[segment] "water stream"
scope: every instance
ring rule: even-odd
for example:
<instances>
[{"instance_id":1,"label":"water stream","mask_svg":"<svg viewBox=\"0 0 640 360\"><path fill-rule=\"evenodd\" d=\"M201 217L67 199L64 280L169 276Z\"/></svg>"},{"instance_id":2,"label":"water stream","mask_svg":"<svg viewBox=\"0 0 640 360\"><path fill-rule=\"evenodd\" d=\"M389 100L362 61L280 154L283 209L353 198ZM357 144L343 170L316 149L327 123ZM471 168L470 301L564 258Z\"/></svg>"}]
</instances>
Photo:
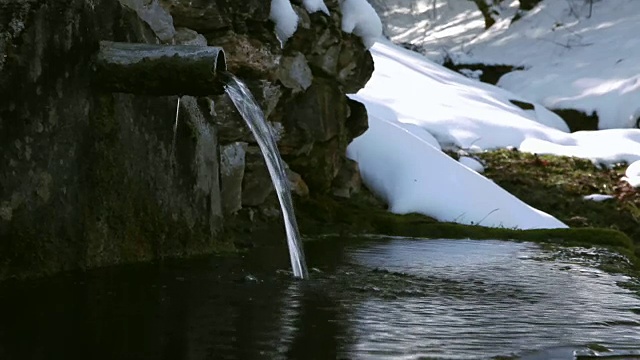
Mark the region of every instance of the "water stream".
<instances>
[{"instance_id":1,"label":"water stream","mask_svg":"<svg viewBox=\"0 0 640 360\"><path fill-rule=\"evenodd\" d=\"M533 244L498 241L438 240L395 238L361 239L338 237L306 242L307 262L314 267L312 279L300 282L288 274L289 258L279 235L255 234L260 246L240 256L218 256L182 261L114 267L25 282L0 284L0 360L27 359L170 359L174 360L237 359L472 359L575 360L595 357L575 357L579 353L587 353L592 343L613 350L596 358L640 359L640 299L631 291L616 285L626 277L608 274L585 265L578 259L560 259L544 256L548 252Z\"/></svg>"},{"instance_id":2,"label":"water stream","mask_svg":"<svg viewBox=\"0 0 640 360\"><path fill-rule=\"evenodd\" d=\"M280 156L275 139L261 109L248 88L242 81L230 73L224 74L228 79L225 90L242 116L257 141L265 160L280 203L285 225L288 246L293 275L298 278L308 278L304 255L294 211L289 182L285 170L284 164Z\"/></svg>"}]
</instances>

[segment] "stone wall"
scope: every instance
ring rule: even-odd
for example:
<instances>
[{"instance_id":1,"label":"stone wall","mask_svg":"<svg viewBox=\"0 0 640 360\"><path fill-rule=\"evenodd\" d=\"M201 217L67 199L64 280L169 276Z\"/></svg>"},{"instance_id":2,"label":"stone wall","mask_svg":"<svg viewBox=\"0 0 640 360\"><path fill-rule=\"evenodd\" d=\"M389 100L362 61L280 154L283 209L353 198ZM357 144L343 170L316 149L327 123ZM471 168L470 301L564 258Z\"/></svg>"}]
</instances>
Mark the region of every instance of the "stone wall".
<instances>
[{"instance_id":1,"label":"stone wall","mask_svg":"<svg viewBox=\"0 0 640 360\"><path fill-rule=\"evenodd\" d=\"M239 216L254 221L279 222L275 195L258 147L228 98L221 96L206 98L183 97L174 148L173 127L177 97L158 97L100 92L93 83L92 61L100 40L158 43L213 45L225 47L229 70L246 80L280 137L279 147L290 168L290 177L297 195L329 196L333 193L347 197L353 189L355 166L343 157L349 141L366 129L366 113L361 104L348 100L344 93L356 91L367 81L373 69L372 59L357 37L341 32L338 0L325 1L333 15L307 14L298 2L295 8L302 20L298 32L282 49L269 20L269 1L260 0L119 0L0 0L0 217L0 278L45 274L63 270L204 253L232 245L223 233L247 222L236 221Z\"/></svg>"}]
</instances>

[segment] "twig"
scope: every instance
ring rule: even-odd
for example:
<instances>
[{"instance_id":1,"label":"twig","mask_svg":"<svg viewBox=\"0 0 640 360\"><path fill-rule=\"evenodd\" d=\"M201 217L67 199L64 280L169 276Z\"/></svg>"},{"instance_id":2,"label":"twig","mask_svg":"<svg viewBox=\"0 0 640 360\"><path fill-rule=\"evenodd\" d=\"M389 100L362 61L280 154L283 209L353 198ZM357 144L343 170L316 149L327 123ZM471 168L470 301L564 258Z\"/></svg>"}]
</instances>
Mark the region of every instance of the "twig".
<instances>
[{"instance_id":1,"label":"twig","mask_svg":"<svg viewBox=\"0 0 640 360\"><path fill-rule=\"evenodd\" d=\"M460 218L466 215L466 212L461 213L458 217L457 217L453 219L453 222L457 222Z\"/></svg>"},{"instance_id":2,"label":"twig","mask_svg":"<svg viewBox=\"0 0 640 360\"><path fill-rule=\"evenodd\" d=\"M478 222L477 223L476 225L480 225L482 222L483 221L489 216L493 213L499 210L499 208L496 208L491 211L486 215Z\"/></svg>"}]
</instances>

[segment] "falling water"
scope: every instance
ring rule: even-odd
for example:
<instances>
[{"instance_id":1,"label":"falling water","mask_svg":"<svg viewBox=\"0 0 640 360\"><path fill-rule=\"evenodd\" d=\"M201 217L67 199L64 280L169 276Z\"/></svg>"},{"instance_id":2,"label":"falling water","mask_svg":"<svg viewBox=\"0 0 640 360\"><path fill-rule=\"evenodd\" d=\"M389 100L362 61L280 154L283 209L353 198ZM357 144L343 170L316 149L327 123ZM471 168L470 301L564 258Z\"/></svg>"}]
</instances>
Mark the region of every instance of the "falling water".
<instances>
[{"instance_id":1,"label":"falling water","mask_svg":"<svg viewBox=\"0 0 640 360\"><path fill-rule=\"evenodd\" d=\"M285 171L284 165L279 153L275 140L261 110L250 91L244 83L230 73L225 73L229 80L225 86L225 90L244 119L255 138L265 159L270 175L278 196L283 214L291 263L294 276L300 278L308 277L303 250L295 217L289 183Z\"/></svg>"}]
</instances>

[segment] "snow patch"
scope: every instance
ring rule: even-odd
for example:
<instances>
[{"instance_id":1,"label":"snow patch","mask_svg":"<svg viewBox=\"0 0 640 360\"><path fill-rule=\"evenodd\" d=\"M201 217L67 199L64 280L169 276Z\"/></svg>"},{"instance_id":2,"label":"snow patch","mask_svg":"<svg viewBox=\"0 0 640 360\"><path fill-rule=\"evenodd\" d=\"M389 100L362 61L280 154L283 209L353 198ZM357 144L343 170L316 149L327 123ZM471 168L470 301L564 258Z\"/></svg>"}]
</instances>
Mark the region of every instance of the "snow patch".
<instances>
[{"instance_id":1,"label":"snow patch","mask_svg":"<svg viewBox=\"0 0 640 360\"><path fill-rule=\"evenodd\" d=\"M365 0L340 0L340 7L343 14L342 21L342 30L347 33L352 33L360 37L367 48L370 48L382 35L382 23L376 12L370 4Z\"/></svg>"},{"instance_id":2,"label":"snow patch","mask_svg":"<svg viewBox=\"0 0 640 360\"><path fill-rule=\"evenodd\" d=\"M630 185L635 188L636 188L640 187L640 160L638 160L629 165L625 172L625 175L621 180L625 181Z\"/></svg>"},{"instance_id":3,"label":"snow patch","mask_svg":"<svg viewBox=\"0 0 640 360\"><path fill-rule=\"evenodd\" d=\"M627 177L631 177L640 176L640 160L634 162L629 165L625 172L625 174Z\"/></svg>"},{"instance_id":4,"label":"snow patch","mask_svg":"<svg viewBox=\"0 0 640 360\"><path fill-rule=\"evenodd\" d=\"M458 160L461 164L478 173L483 173L485 169L484 170L484 165L476 159L471 157L465 156L461 156Z\"/></svg>"},{"instance_id":5,"label":"snow patch","mask_svg":"<svg viewBox=\"0 0 640 360\"><path fill-rule=\"evenodd\" d=\"M584 200L597 202L601 202L612 199L615 197L613 195L597 194L590 194L592 195L587 195L583 197Z\"/></svg>"}]
</instances>

